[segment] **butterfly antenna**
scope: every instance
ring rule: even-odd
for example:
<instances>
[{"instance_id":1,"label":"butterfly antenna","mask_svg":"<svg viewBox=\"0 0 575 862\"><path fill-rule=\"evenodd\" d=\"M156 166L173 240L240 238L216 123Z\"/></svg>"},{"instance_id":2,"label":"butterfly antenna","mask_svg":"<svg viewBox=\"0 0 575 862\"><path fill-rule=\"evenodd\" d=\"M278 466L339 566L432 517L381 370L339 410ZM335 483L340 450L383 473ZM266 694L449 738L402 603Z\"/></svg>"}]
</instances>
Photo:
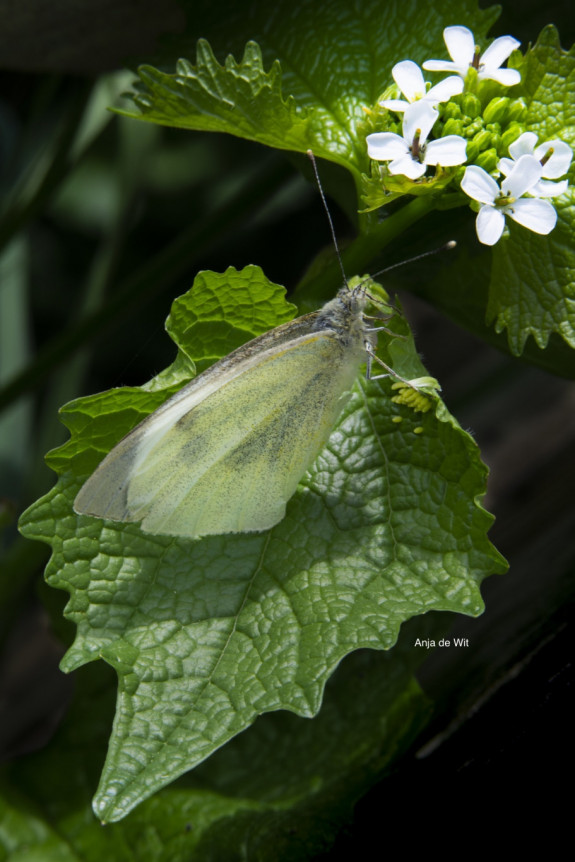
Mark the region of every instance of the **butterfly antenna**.
<instances>
[{"instance_id":1,"label":"butterfly antenna","mask_svg":"<svg viewBox=\"0 0 575 862\"><path fill-rule=\"evenodd\" d=\"M417 261L430 256L455 248L457 244L456 241L452 240L437 248L420 254L389 266L374 273L370 278L375 278L392 270Z\"/></svg>"},{"instance_id":2,"label":"butterfly antenna","mask_svg":"<svg viewBox=\"0 0 575 862\"><path fill-rule=\"evenodd\" d=\"M321 183L314 154L313 154L312 150L307 150L307 154L312 164L318 189L321 197L325 213L327 217L336 254L339 264L344 284L349 288L341 255L337 241L336 235L332 219Z\"/></svg>"}]
</instances>

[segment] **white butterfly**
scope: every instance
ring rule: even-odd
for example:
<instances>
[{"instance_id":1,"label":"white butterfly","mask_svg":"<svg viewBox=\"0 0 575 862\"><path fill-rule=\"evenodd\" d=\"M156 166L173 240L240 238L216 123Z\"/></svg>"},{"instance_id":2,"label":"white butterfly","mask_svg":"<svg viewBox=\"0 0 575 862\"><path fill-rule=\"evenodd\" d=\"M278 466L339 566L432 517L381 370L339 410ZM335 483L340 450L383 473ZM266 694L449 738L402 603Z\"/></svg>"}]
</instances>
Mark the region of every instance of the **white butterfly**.
<instances>
[{"instance_id":1,"label":"white butterfly","mask_svg":"<svg viewBox=\"0 0 575 862\"><path fill-rule=\"evenodd\" d=\"M327 441L361 365L366 361L368 377L375 354L376 330L368 325L363 313L367 300L364 286L344 288L320 310L280 326L240 347L195 378L129 433L110 452L80 490L74 501L74 512L122 522L140 522L143 532L189 537L268 530L285 516L286 505L301 479Z\"/></svg>"}]
</instances>

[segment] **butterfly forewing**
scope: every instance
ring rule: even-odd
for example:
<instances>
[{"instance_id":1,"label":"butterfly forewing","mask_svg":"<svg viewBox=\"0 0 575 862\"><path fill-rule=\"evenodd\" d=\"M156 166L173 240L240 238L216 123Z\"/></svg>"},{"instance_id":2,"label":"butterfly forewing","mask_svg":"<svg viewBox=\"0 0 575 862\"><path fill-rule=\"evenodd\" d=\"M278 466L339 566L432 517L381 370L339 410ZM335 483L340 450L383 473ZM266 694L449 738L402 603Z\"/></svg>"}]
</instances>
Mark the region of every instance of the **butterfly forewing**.
<instances>
[{"instance_id":1,"label":"butterfly forewing","mask_svg":"<svg viewBox=\"0 0 575 862\"><path fill-rule=\"evenodd\" d=\"M298 482L326 442L344 402L343 393L350 388L364 356L362 343L343 346L340 336L329 329L309 332L309 320L304 318L280 328L286 335L267 348L268 338L263 336L262 343L267 349L257 349L258 339L236 352L235 362L227 360L202 375L128 435L109 455L76 497L75 509L79 512L122 521L140 521L145 532L194 537L232 532L260 531L270 528L284 516L286 503L295 491Z\"/></svg>"}]
</instances>

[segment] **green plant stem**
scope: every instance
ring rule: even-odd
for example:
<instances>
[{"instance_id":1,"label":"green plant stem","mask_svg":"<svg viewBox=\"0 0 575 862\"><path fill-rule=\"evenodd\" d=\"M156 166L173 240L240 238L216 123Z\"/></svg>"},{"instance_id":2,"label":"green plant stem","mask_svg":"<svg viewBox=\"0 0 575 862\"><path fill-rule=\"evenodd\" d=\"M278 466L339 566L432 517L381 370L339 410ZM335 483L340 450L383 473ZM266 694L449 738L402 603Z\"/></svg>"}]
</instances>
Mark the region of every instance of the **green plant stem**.
<instances>
[{"instance_id":1,"label":"green plant stem","mask_svg":"<svg viewBox=\"0 0 575 862\"><path fill-rule=\"evenodd\" d=\"M443 211L467 205L470 203L470 199L462 192L452 192L442 195L438 200L437 205L437 209Z\"/></svg>"},{"instance_id":2,"label":"green plant stem","mask_svg":"<svg viewBox=\"0 0 575 862\"><path fill-rule=\"evenodd\" d=\"M416 198L383 221L376 224L371 223L369 231L359 236L342 251L343 266L347 276L364 274L387 246L415 223L437 207L434 196L429 195ZM312 268L301 281L295 290L293 296L296 300L305 293L306 297L318 302L322 302L333 296L341 284L341 271L338 263L335 258L319 273Z\"/></svg>"},{"instance_id":3,"label":"green plant stem","mask_svg":"<svg viewBox=\"0 0 575 862\"><path fill-rule=\"evenodd\" d=\"M214 243L222 230L228 230L245 222L246 210L253 210L269 199L271 192L282 184L291 174L291 169L287 163L274 161L270 166L259 166L257 176L249 178L247 191L244 185L238 190L229 203L202 224L183 231L174 241L151 260L147 261L136 272L114 288L107 303L86 316L73 327L59 335L40 350L32 363L0 391L0 411L23 394L37 388L51 371L81 348L95 339L145 297L157 292L166 284L185 271L192 261Z\"/></svg>"}]
</instances>

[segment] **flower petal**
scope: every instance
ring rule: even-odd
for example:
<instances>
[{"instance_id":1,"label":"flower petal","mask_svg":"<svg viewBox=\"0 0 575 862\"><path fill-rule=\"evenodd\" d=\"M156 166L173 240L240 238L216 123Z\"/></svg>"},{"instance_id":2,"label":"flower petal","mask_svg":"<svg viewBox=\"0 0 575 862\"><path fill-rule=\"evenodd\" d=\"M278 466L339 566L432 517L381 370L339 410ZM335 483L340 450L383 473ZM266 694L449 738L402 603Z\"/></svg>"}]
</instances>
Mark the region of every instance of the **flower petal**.
<instances>
[{"instance_id":1,"label":"flower petal","mask_svg":"<svg viewBox=\"0 0 575 862\"><path fill-rule=\"evenodd\" d=\"M568 188L568 181L565 180L557 182L553 182L542 179L538 182L529 190L529 194L539 198L555 197L565 193Z\"/></svg>"},{"instance_id":2,"label":"flower petal","mask_svg":"<svg viewBox=\"0 0 575 862\"><path fill-rule=\"evenodd\" d=\"M426 93L426 87L422 72L417 64L409 60L398 62L392 69L392 75L396 83L405 97L410 102L423 98Z\"/></svg>"},{"instance_id":3,"label":"flower petal","mask_svg":"<svg viewBox=\"0 0 575 862\"><path fill-rule=\"evenodd\" d=\"M520 83L521 79L521 75L519 71L514 69L503 69L493 69L486 71L480 71L478 75L479 79L486 79L493 80L499 83L503 86L510 87Z\"/></svg>"},{"instance_id":4,"label":"flower petal","mask_svg":"<svg viewBox=\"0 0 575 862\"><path fill-rule=\"evenodd\" d=\"M426 164L433 165L439 164L445 167L463 164L466 160L466 140L460 136L456 135L449 135L427 144L425 154L425 160Z\"/></svg>"},{"instance_id":5,"label":"flower petal","mask_svg":"<svg viewBox=\"0 0 575 862\"><path fill-rule=\"evenodd\" d=\"M505 176L509 175L513 169L516 163L513 159L501 158L497 165L498 170Z\"/></svg>"},{"instance_id":6,"label":"flower petal","mask_svg":"<svg viewBox=\"0 0 575 862\"><path fill-rule=\"evenodd\" d=\"M404 100L395 99L393 100L386 100L379 102L379 105L393 111L403 113L406 109L410 103Z\"/></svg>"},{"instance_id":7,"label":"flower petal","mask_svg":"<svg viewBox=\"0 0 575 862\"><path fill-rule=\"evenodd\" d=\"M542 171L542 167L539 161L534 156L528 155L523 155L516 161L512 171L502 182L502 190L503 194L517 199L530 190L533 185L541 179Z\"/></svg>"},{"instance_id":8,"label":"flower petal","mask_svg":"<svg viewBox=\"0 0 575 862\"><path fill-rule=\"evenodd\" d=\"M413 180L417 179L423 175L426 169L425 165L416 160L410 155L406 155L393 161L388 166L389 173L394 175L401 174Z\"/></svg>"},{"instance_id":9,"label":"flower petal","mask_svg":"<svg viewBox=\"0 0 575 862\"><path fill-rule=\"evenodd\" d=\"M487 204L481 208L477 216L476 223L476 230L479 241L486 245L492 246L501 238L505 224L505 218L502 212Z\"/></svg>"},{"instance_id":10,"label":"flower petal","mask_svg":"<svg viewBox=\"0 0 575 862\"><path fill-rule=\"evenodd\" d=\"M475 42L473 34L467 27L461 26L452 26L444 29L443 33L443 37L449 53L452 59L457 66L466 70L471 63L473 59L475 51Z\"/></svg>"},{"instance_id":11,"label":"flower petal","mask_svg":"<svg viewBox=\"0 0 575 862\"><path fill-rule=\"evenodd\" d=\"M509 145L509 152L512 158L516 160L520 158L523 155L528 154L533 155L538 138L534 132L524 132L514 142ZM538 156L540 159L542 156Z\"/></svg>"},{"instance_id":12,"label":"flower petal","mask_svg":"<svg viewBox=\"0 0 575 862\"><path fill-rule=\"evenodd\" d=\"M534 151L534 155L540 160L545 156L550 149L553 149L553 153L547 162L543 166L543 171L542 176L548 179L557 179L566 173L570 166L573 154L570 146L557 138L539 145Z\"/></svg>"},{"instance_id":13,"label":"flower petal","mask_svg":"<svg viewBox=\"0 0 575 862\"><path fill-rule=\"evenodd\" d=\"M466 168L465 173L461 182L461 189L470 197L484 204L493 204L500 190L498 185L494 179L483 169L477 166L473 165Z\"/></svg>"},{"instance_id":14,"label":"flower petal","mask_svg":"<svg viewBox=\"0 0 575 862\"><path fill-rule=\"evenodd\" d=\"M392 133L386 132L384 133L374 133L367 136L366 140L367 142L368 154L373 160L382 161L395 159L401 156L408 154L409 150L404 140L399 135Z\"/></svg>"},{"instance_id":15,"label":"flower petal","mask_svg":"<svg viewBox=\"0 0 575 862\"><path fill-rule=\"evenodd\" d=\"M446 78L431 88L427 93L425 97L427 101L441 103L449 100L453 95L460 94L463 90L464 84L463 79L459 76L455 75Z\"/></svg>"},{"instance_id":16,"label":"flower petal","mask_svg":"<svg viewBox=\"0 0 575 862\"><path fill-rule=\"evenodd\" d=\"M508 58L511 54L522 43L510 35L496 38L480 57L480 63L486 71L498 69Z\"/></svg>"},{"instance_id":17,"label":"flower petal","mask_svg":"<svg viewBox=\"0 0 575 862\"><path fill-rule=\"evenodd\" d=\"M557 221L557 212L549 201L536 199L522 199L507 207L504 210L513 220L532 231L542 235L546 235L551 232L555 226Z\"/></svg>"},{"instance_id":18,"label":"flower petal","mask_svg":"<svg viewBox=\"0 0 575 862\"><path fill-rule=\"evenodd\" d=\"M420 133L420 145L424 144L432 127L439 115L433 106L428 102L424 100L420 100L411 104L406 110L404 114L403 127L403 134L405 142L410 147L418 130Z\"/></svg>"},{"instance_id":19,"label":"flower petal","mask_svg":"<svg viewBox=\"0 0 575 862\"><path fill-rule=\"evenodd\" d=\"M424 61L422 65L423 69L430 71L441 71L456 72L462 75L464 74L463 68L460 67L452 61L438 60L432 60ZM467 69L466 65L465 69Z\"/></svg>"}]
</instances>

